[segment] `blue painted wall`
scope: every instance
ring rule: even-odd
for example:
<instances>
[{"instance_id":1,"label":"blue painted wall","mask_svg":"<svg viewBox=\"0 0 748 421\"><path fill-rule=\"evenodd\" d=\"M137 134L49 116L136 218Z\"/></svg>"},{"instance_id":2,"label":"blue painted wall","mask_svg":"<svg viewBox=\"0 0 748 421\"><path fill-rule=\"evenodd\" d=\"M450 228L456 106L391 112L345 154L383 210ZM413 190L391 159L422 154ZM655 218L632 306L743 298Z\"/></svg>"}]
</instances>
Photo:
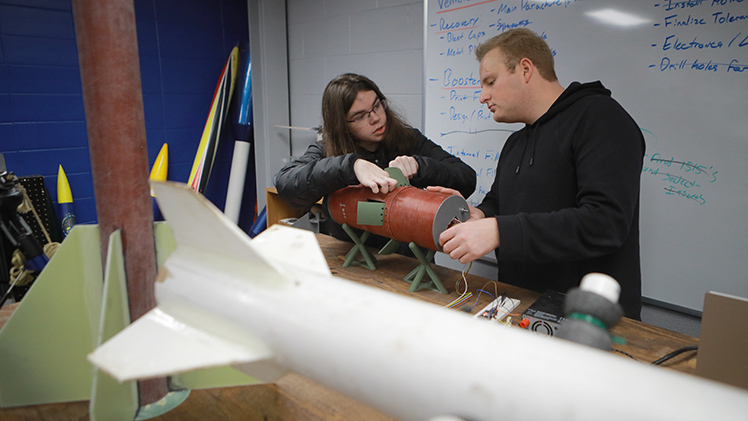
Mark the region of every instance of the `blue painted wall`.
<instances>
[{"instance_id":1,"label":"blue painted wall","mask_svg":"<svg viewBox=\"0 0 748 421\"><path fill-rule=\"evenodd\" d=\"M72 8L70 0L0 0L0 151L5 157L7 169L19 176L42 174L55 204L58 165L62 165L70 182L78 224L97 222ZM150 168L163 144L169 143L169 180L187 182L220 72L232 48L239 42L248 43L248 30L246 0L134 0L135 6L149 163ZM223 172L220 168L215 176L220 179Z\"/></svg>"}]
</instances>

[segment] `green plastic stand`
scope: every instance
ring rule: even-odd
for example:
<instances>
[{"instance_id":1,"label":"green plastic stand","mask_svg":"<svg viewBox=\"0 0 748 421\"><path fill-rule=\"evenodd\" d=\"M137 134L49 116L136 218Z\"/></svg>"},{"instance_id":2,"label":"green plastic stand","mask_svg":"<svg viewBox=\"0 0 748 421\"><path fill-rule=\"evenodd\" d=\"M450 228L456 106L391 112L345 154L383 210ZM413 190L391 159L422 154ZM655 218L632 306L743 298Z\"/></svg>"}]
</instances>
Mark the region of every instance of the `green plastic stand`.
<instances>
[{"instance_id":1,"label":"green plastic stand","mask_svg":"<svg viewBox=\"0 0 748 421\"><path fill-rule=\"evenodd\" d=\"M394 253L398 251L402 243L402 242L392 239L391 239L379 250L378 254L381 255L388 255Z\"/></svg>"},{"instance_id":2,"label":"green plastic stand","mask_svg":"<svg viewBox=\"0 0 748 421\"><path fill-rule=\"evenodd\" d=\"M425 256L418 246L413 242L409 243L409 247L419 262L419 266L412 270L404 279L407 282L411 282L411 285L409 289L410 292L415 292L424 289L431 289L439 292L443 294L448 294L448 292L441 282L439 277L432 268L430 262L433 258L436 252L435 250L429 250ZM422 284L422 281L425 274L429 274L430 282Z\"/></svg>"},{"instance_id":3,"label":"green plastic stand","mask_svg":"<svg viewBox=\"0 0 748 421\"><path fill-rule=\"evenodd\" d=\"M366 240L372 234L365 230L360 238L351 228L348 224L345 223L341 226L355 244L346 255L346 259L342 267L349 267L353 265L357 265L364 266L371 270L377 270L374 263L376 260L372 254L366 248L364 244ZM362 255L364 261L356 259L358 254Z\"/></svg>"}]
</instances>

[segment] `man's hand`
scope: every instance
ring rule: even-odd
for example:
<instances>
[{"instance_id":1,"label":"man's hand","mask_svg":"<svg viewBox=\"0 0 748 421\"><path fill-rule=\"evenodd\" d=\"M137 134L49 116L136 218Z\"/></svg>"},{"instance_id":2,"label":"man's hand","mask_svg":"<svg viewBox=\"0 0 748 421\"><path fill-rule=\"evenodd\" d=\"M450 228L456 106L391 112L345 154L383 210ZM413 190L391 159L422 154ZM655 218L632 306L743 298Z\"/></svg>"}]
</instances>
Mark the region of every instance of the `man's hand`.
<instances>
[{"instance_id":1,"label":"man's hand","mask_svg":"<svg viewBox=\"0 0 748 421\"><path fill-rule=\"evenodd\" d=\"M492 218L472 219L467 222L455 225L441 233L439 240L444 252L448 254L452 259L457 260L464 264L475 260L498 248L500 244L498 227L496 218Z\"/></svg>"},{"instance_id":2,"label":"man's hand","mask_svg":"<svg viewBox=\"0 0 748 421\"><path fill-rule=\"evenodd\" d=\"M425 189L428 191L444 193L459 196L464 198L460 192L454 189L438 186L429 186ZM485 214L480 209L468 204L470 212L470 220L477 219L481 219L485 218Z\"/></svg>"},{"instance_id":3,"label":"man's hand","mask_svg":"<svg viewBox=\"0 0 748 421\"><path fill-rule=\"evenodd\" d=\"M425 189L428 191L444 193L448 193L447 194L459 196L464 198L460 192L454 189L449 188L440 186L429 186Z\"/></svg>"},{"instance_id":4,"label":"man's hand","mask_svg":"<svg viewBox=\"0 0 748 421\"><path fill-rule=\"evenodd\" d=\"M389 162L389 167L394 167L400 169L403 174L407 179L411 179L415 175L417 174L418 168L418 163L414 157L410 156L399 156L393 160Z\"/></svg>"},{"instance_id":5,"label":"man's hand","mask_svg":"<svg viewBox=\"0 0 748 421\"><path fill-rule=\"evenodd\" d=\"M393 190L397 187L397 181L389 176L387 172L379 167L375 164L363 159L357 159L353 165L354 172L358 180L362 185L371 189L374 194L381 193L387 193Z\"/></svg>"}]
</instances>

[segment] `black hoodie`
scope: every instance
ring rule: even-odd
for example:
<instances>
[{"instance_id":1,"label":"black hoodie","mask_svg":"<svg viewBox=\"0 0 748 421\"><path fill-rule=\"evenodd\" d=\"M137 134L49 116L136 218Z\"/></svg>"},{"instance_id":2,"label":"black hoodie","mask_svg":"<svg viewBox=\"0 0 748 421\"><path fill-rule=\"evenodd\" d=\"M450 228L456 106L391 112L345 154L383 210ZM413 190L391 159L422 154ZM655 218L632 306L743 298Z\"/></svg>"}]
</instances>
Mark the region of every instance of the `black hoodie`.
<instances>
[{"instance_id":1,"label":"black hoodie","mask_svg":"<svg viewBox=\"0 0 748 421\"><path fill-rule=\"evenodd\" d=\"M607 273L621 284L621 303L627 317L640 319L641 301L641 284L639 234L639 204L640 182L645 145L641 130L629 114L610 96L610 92L599 82L582 84L575 82L570 85L543 116L534 123L511 135L506 142L500 156L495 179L491 189L479 207L488 217L495 216L498 223L501 246L496 251L500 281L541 292L550 289L563 292L578 285L583 275L592 272Z\"/></svg>"}]
</instances>

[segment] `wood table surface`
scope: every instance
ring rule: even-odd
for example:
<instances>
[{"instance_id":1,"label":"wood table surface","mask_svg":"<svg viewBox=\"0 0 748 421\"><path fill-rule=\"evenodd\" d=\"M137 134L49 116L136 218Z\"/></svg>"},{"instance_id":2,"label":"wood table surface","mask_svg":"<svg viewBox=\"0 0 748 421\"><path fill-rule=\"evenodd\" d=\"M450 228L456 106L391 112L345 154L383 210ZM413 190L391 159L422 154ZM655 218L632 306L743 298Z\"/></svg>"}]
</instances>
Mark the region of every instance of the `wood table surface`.
<instances>
[{"instance_id":1,"label":"wood table surface","mask_svg":"<svg viewBox=\"0 0 748 421\"><path fill-rule=\"evenodd\" d=\"M392 420L393 418L301 375L290 373L271 384L193 390L184 402L169 412L153 419L158 420L349 420ZM456 286L462 275L459 271L437 266L433 268L450 294L445 295L431 289L409 293L410 284L402 279L417 265L416 260L399 255L376 256L377 270L373 271L361 266L343 267L344 257L352 245L318 233L317 238L333 274L352 281L444 306L457 298ZM623 358L632 358L645 363L650 363L677 349L698 344L697 338L625 318L611 331L615 335L625 339L626 344L614 346L619 352L611 351ZM0 420L88 420L88 401L82 401L0 409ZM477 290L481 289L519 299L521 303L515 311L521 315L541 294L469 274L465 276L469 290L475 295L460 309L450 309L444 311L461 311L471 307L474 314L492 300L487 294L481 294L476 301ZM660 367L692 374L696 368L693 352L686 352L664 364ZM10 304L0 309L0 327L1 327L18 304Z\"/></svg>"}]
</instances>

